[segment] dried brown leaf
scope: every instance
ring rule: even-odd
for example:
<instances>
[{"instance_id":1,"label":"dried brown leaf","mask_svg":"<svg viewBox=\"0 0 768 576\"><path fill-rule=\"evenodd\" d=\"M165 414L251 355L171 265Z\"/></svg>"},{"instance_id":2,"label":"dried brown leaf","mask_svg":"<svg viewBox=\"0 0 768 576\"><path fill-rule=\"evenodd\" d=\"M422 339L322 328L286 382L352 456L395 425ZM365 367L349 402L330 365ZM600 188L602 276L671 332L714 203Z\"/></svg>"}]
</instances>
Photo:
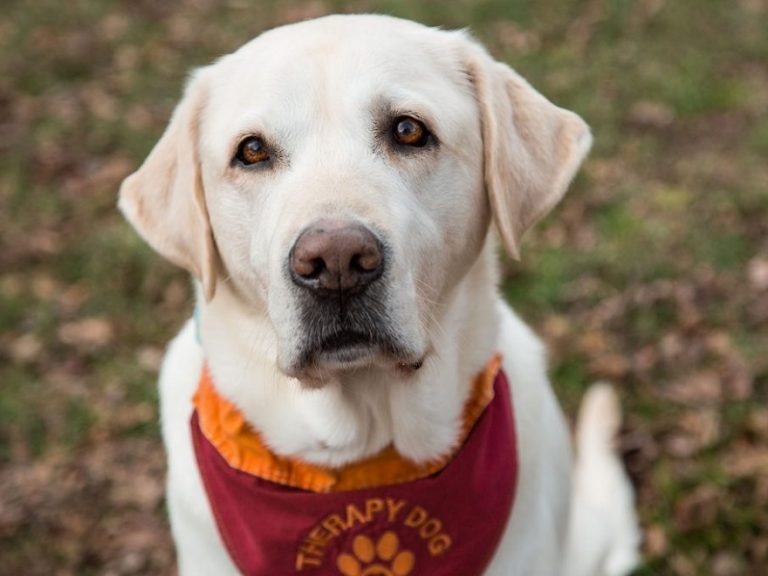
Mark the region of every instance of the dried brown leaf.
<instances>
[{"instance_id":1,"label":"dried brown leaf","mask_svg":"<svg viewBox=\"0 0 768 576\"><path fill-rule=\"evenodd\" d=\"M61 342L81 348L97 348L102 347L110 343L114 337L114 329L111 323L107 319L93 317L67 323L60 326L58 332L58 336Z\"/></svg>"}]
</instances>

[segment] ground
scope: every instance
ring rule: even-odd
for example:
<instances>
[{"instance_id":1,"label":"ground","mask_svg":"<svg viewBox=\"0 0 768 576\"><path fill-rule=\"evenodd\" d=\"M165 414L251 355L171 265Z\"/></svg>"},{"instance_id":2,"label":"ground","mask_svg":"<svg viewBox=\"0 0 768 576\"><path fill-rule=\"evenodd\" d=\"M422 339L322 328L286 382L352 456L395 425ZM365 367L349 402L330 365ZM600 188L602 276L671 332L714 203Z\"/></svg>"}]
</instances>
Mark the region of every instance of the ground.
<instances>
[{"instance_id":1,"label":"ground","mask_svg":"<svg viewBox=\"0 0 768 576\"><path fill-rule=\"evenodd\" d=\"M638 575L723 575L768 574L768 139L768 2L761 0L513 0L404 1L76 0L69 2L4 0L0 32L0 547L0 574L169 574L175 565L162 501L164 465L157 420L156 374L164 345L192 310L188 277L150 252L115 211L118 183L142 161L166 124L188 70L232 50L268 26L334 11L385 12L447 27L470 27L498 57L510 63L556 103L579 112L591 124L596 140L592 155L562 205L525 239L521 263L504 260L504 294L550 345L553 383L570 417L574 415L580 395L589 383L602 378L616 383L627 414L621 446L636 486L645 539L645 562Z\"/></svg>"}]
</instances>

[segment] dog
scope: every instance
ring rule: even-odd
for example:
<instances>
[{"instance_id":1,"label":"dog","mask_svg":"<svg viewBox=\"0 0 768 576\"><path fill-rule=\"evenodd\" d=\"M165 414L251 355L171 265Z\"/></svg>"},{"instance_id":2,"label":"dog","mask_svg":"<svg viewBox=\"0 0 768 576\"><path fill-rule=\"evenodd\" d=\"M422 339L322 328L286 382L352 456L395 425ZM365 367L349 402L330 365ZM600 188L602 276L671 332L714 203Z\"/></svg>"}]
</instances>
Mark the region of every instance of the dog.
<instances>
[{"instance_id":1,"label":"dog","mask_svg":"<svg viewBox=\"0 0 768 576\"><path fill-rule=\"evenodd\" d=\"M118 207L154 250L193 274L197 310L170 345L160 375L162 432L168 456L167 500L181 575L265 574L420 575L527 575L616 576L629 573L638 561L638 533L632 490L612 445L621 416L610 386L592 386L583 402L576 432L574 464L569 430L548 381L542 343L498 296L497 237L513 259L519 257L521 236L559 202L591 146L590 129L578 115L555 106L508 66L495 60L466 31L444 31L382 15L330 16L274 29L192 75L170 124L142 166L122 183Z\"/></svg>"}]
</instances>

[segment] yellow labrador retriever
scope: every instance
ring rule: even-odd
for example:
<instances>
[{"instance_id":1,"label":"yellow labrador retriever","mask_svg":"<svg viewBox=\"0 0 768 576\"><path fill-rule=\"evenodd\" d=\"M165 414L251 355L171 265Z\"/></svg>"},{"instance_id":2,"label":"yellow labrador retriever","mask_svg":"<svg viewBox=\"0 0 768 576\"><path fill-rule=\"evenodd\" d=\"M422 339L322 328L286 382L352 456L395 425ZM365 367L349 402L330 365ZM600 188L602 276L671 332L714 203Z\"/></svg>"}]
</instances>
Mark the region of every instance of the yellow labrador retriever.
<instances>
[{"instance_id":1,"label":"yellow labrador retriever","mask_svg":"<svg viewBox=\"0 0 768 576\"><path fill-rule=\"evenodd\" d=\"M155 250L192 273L197 285L197 311L170 346L160 377L163 434L168 454L168 501L181 574L346 575L622 575L636 564L638 537L631 490L611 443L620 418L611 389L595 386L586 397L577 432L577 461L572 464L570 435L547 378L543 346L497 294L496 231L510 255L517 257L522 234L560 200L591 145L590 131L581 118L552 104L509 67L492 59L466 32L437 30L387 16L330 16L272 30L193 75L167 129L141 168L122 183L119 208Z\"/></svg>"}]
</instances>

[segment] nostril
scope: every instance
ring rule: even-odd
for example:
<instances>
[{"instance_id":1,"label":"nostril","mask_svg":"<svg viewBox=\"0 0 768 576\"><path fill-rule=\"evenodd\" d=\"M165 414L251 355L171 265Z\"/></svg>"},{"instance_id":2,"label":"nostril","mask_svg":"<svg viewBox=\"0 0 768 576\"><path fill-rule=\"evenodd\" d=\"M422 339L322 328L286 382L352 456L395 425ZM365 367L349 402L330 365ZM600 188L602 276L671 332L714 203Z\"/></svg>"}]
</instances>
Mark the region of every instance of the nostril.
<instances>
[{"instance_id":1,"label":"nostril","mask_svg":"<svg viewBox=\"0 0 768 576\"><path fill-rule=\"evenodd\" d=\"M379 254L375 253L365 253L361 254L355 254L352 258L350 264L350 268L355 271L363 273L368 273L376 271L379 267L381 263L381 258Z\"/></svg>"},{"instance_id":2,"label":"nostril","mask_svg":"<svg viewBox=\"0 0 768 576\"><path fill-rule=\"evenodd\" d=\"M323 257L314 250L308 249L304 246L294 246L289 256L289 260L292 273L300 278L310 280L318 278L327 267Z\"/></svg>"},{"instance_id":3,"label":"nostril","mask_svg":"<svg viewBox=\"0 0 768 576\"><path fill-rule=\"evenodd\" d=\"M295 270L299 275L308 280L313 280L318 278L326 268L325 261L321 258L318 257L305 262L303 268L303 272L298 269Z\"/></svg>"}]
</instances>

